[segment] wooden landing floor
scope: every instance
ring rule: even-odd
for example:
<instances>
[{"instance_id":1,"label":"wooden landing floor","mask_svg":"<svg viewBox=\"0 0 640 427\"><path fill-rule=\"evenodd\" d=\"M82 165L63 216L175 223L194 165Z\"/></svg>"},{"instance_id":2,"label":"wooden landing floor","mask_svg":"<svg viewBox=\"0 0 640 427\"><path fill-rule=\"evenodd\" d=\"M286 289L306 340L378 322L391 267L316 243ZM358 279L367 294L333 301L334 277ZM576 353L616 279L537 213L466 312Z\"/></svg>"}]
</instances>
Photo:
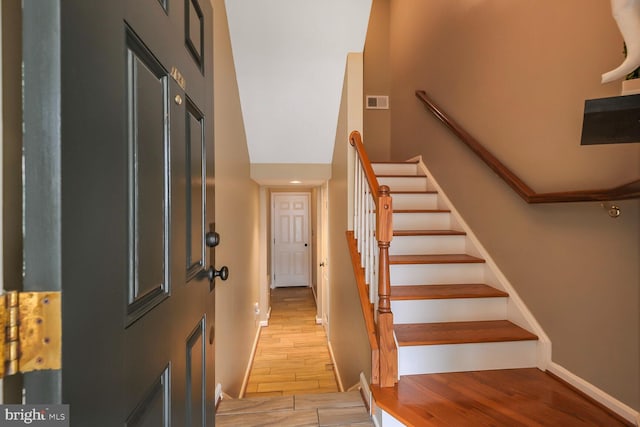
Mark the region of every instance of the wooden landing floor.
<instances>
[{"instance_id":1,"label":"wooden landing floor","mask_svg":"<svg viewBox=\"0 0 640 427\"><path fill-rule=\"evenodd\" d=\"M583 427L590 426L612 427L633 425L608 413L553 377L537 369L515 369L507 370L404 376L396 387L383 389L373 386L372 390L377 404L408 426L506 426L510 427L521 426Z\"/></svg>"},{"instance_id":2,"label":"wooden landing floor","mask_svg":"<svg viewBox=\"0 0 640 427\"><path fill-rule=\"evenodd\" d=\"M324 328L316 323L316 307L311 288L304 287L274 288L271 293L271 314L268 327L262 327L247 387L243 397L276 396L310 393L338 392L338 388L329 352Z\"/></svg>"}]
</instances>

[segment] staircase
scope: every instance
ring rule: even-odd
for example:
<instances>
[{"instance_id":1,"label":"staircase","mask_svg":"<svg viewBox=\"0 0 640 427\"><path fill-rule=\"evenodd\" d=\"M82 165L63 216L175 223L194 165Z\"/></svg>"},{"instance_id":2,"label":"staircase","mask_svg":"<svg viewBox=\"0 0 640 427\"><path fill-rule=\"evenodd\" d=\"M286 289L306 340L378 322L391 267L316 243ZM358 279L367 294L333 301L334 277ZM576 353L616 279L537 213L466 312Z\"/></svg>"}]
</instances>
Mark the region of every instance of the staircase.
<instances>
[{"instance_id":1,"label":"staircase","mask_svg":"<svg viewBox=\"0 0 640 427\"><path fill-rule=\"evenodd\" d=\"M447 200L438 190L437 184L426 177L426 169L420 161L399 163L373 163L372 167L380 185L390 186L393 203L393 239L390 246L391 310L394 316L394 329L398 345L398 376L421 374L534 367L539 366L539 344L537 335L520 326L528 326L525 315L521 314L495 268L487 262L476 242L469 235L462 221L453 214Z\"/></svg>"}]
</instances>

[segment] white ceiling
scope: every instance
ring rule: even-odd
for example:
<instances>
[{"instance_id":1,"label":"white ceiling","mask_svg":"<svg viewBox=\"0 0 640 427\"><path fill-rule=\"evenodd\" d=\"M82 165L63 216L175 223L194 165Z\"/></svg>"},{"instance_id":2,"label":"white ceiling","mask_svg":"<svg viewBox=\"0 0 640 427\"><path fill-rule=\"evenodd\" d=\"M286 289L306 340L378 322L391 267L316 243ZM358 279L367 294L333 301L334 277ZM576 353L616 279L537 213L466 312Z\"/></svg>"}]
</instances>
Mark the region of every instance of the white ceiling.
<instances>
[{"instance_id":1,"label":"white ceiling","mask_svg":"<svg viewBox=\"0 0 640 427\"><path fill-rule=\"evenodd\" d=\"M251 163L281 164L286 163L331 164L347 54L351 52L362 52L372 0L226 0L231 40Z\"/></svg>"}]
</instances>

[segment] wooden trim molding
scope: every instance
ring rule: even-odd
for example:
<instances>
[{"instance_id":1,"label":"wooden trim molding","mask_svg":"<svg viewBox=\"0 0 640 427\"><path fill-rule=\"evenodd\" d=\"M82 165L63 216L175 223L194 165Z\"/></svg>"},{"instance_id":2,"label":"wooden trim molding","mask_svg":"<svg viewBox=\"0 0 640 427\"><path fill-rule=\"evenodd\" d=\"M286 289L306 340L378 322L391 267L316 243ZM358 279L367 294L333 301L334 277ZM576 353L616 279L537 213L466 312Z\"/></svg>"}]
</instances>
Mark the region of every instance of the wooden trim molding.
<instances>
[{"instance_id":1,"label":"wooden trim molding","mask_svg":"<svg viewBox=\"0 0 640 427\"><path fill-rule=\"evenodd\" d=\"M599 201L608 201L640 198L640 179L608 189L581 190L543 193L538 193L531 188L519 177L499 160L476 139L453 119L422 90L416 90L415 95L424 105L426 109L430 112L448 128L520 196L524 200L529 204Z\"/></svg>"}]
</instances>

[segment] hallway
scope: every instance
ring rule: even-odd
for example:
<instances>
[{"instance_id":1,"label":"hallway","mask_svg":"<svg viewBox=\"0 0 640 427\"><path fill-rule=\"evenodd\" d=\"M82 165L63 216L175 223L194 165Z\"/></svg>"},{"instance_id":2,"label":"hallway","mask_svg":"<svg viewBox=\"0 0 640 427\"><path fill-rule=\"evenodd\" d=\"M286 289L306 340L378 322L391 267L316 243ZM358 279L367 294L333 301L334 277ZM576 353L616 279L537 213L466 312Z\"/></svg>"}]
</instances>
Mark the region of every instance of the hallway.
<instances>
[{"instance_id":1,"label":"hallway","mask_svg":"<svg viewBox=\"0 0 640 427\"><path fill-rule=\"evenodd\" d=\"M324 328L316 323L316 306L311 288L301 287L276 288L271 291L271 313L269 326L262 328L248 383L244 397L281 396L296 394L338 392L338 387L329 352Z\"/></svg>"}]
</instances>

